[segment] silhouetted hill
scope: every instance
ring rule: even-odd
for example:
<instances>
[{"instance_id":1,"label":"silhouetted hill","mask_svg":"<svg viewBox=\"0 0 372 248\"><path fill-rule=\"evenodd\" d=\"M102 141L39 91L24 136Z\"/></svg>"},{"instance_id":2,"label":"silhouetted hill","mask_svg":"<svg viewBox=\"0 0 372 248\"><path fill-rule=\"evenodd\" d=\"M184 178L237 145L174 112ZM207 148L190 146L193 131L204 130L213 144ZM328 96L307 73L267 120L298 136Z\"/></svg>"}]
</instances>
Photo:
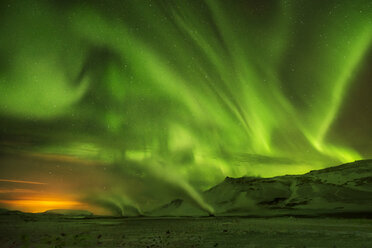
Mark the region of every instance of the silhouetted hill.
<instances>
[{"instance_id":1,"label":"silhouetted hill","mask_svg":"<svg viewBox=\"0 0 372 248\"><path fill-rule=\"evenodd\" d=\"M91 216L94 214L86 210L82 210L68 209L54 209L52 210L48 210L43 213L43 214L58 215L76 216Z\"/></svg>"}]
</instances>

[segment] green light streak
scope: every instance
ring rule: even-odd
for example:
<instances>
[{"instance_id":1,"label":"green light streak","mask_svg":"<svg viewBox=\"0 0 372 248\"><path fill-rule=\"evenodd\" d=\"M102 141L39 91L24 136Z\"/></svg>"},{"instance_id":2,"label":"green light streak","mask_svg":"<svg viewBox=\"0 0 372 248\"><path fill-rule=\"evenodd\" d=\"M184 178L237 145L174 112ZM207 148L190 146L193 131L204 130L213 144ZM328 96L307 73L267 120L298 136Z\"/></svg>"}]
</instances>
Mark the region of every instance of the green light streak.
<instances>
[{"instance_id":1,"label":"green light streak","mask_svg":"<svg viewBox=\"0 0 372 248\"><path fill-rule=\"evenodd\" d=\"M363 1L330 3L299 1L278 1L271 4L249 1L245 3L209 0L154 3L143 1L116 3L107 2L105 7L85 4L72 4L62 10L48 2L18 4L4 16L0 30L3 34L0 51L7 58L0 61L0 114L4 120L18 125L5 125L6 135L29 135L41 143L25 148L45 153L56 153L97 160L119 167L117 175L137 174L138 180L162 181L181 192L206 211L213 212L197 192L215 184L227 176L238 177L246 175L272 176L290 173L303 173L309 170L363 158L363 153L357 149L339 144L329 137L329 133L347 102L348 90L356 85L355 79L372 44L372 7ZM101 203L116 202L115 208L123 212L123 206L129 204L140 210L143 198L125 191L99 198ZM119 194L126 195L126 200L115 200Z\"/></svg>"}]
</instances>

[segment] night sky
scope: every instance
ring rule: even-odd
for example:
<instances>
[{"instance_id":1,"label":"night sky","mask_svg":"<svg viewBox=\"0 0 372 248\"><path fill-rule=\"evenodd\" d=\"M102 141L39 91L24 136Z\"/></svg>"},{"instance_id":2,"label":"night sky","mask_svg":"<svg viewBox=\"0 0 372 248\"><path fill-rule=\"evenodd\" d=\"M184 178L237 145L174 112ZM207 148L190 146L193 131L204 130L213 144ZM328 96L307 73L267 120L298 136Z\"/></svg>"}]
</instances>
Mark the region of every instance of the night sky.
<instances>
[{"instance_id":1,"label":"night sky","mask_svg":"<svg viewBox=\"0 0 372 248\"><path fill-rule=\"evenodd\" d=\"M86 209L98 213L122 213L127 206L143 212L178 198L191 202L206 210L210 208L199 193L220 182L226 177L256 176L267 177L288 174L298 174L343 163L372 157L372 1L275 0L220 1L216 0L160 1L0 1L0 207L35 212L58 208Z\"/></svg>"}]
</instances>

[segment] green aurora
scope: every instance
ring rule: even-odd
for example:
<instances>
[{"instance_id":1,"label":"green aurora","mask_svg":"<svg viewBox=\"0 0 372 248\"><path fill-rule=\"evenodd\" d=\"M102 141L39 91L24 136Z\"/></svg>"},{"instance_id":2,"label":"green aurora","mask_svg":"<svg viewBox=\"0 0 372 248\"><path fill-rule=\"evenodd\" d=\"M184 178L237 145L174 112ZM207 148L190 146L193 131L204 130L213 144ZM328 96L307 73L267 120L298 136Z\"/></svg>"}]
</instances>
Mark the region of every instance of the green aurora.
<instances>
[{"instance_id":1,"label":"green aurora","mask_svg":"<svg viewBox=\"0 0 372 248\"><path fill-rule=\"evenodd\" d=\"M178 197L191 201L209 212L214 212L198 193L222 181L225 177L258 176L264 177L300 173L365 158L372 157L372 132L370 126L372 120L371 87L372 2L363 0L349 1L307 1L303 0L237 1L208 0L204 1L1 1L0 6L0 153L2 157L21 154L60 155L95 162L99 165L71 169L83 174L93 170L100 171L87 180L99 181L100 177L108 179L97 187L76 187L82 201L105 207L113 211L124 212L124 206L134 206L140 213ZM18 180L36 180L38 167L18 165L26 161L7 163L0 159L1 178L7 178L18 169ZM50 170L57 175L60 171L50 161ZM64 175L67 185L69 179Z\"/></svg>"}]
</instances>

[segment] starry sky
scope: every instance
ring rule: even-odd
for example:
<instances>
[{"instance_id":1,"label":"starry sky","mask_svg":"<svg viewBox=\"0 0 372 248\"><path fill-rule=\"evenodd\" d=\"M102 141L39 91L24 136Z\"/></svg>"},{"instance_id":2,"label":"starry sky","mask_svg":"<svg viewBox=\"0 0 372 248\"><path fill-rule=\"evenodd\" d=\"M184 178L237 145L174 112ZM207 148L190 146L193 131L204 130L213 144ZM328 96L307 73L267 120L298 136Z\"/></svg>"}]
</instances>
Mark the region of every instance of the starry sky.
<instances>
[{"instance_id":1,"label":"starry sky","mask_svg":"<svg viewBox=\"0 0 372 248\"><path fill-rule=\"evenodd\" d=\"M149 1L0 1L0 207L36 212L59 208L87 209L99 214L124 214L128 211L144 212L177 198L185 199L207 211L213 211L199 193L220 182L226 177L256 176L267 177L288 174L298 174L343 163L372 157L372 2L364 0L347 1L261 0L233 1L207 0L173 1L169 0Z\"/></svg>"}]
</instances>

